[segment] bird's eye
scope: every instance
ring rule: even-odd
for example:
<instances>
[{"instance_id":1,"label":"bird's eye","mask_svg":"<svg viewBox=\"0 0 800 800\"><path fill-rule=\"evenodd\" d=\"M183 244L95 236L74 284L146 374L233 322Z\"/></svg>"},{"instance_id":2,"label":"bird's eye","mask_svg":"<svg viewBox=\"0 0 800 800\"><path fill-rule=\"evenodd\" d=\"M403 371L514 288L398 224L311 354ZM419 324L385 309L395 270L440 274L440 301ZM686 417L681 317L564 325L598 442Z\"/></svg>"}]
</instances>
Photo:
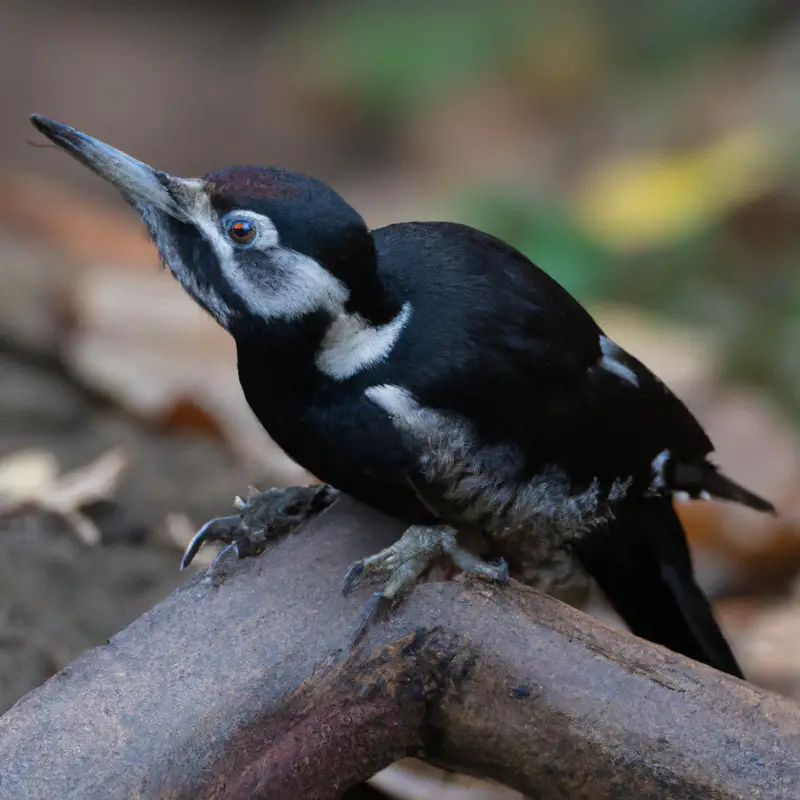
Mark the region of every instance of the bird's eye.
<instances>
[{"instance_id":1,"label":"bird's eye","mask_svg":"<svg viewBox=\"0 0 800 800\"><path fill-rule=\"evenodd\" d=\"M242 246L246 246L253 243L258 233L257 228L254 222L250 220L242 218L235 218L226 223L226 232L229 238L236 244Z\"/></svg>"}]
</instances>

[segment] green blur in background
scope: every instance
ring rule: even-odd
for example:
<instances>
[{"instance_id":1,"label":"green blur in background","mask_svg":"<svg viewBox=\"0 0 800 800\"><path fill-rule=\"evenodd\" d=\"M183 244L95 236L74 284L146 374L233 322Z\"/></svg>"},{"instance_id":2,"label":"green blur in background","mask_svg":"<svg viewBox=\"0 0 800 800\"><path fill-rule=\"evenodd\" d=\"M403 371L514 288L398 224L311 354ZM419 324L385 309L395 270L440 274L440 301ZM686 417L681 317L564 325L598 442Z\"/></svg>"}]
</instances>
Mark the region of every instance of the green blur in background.
<instances>
[{"instance_id":1,"label":"green blur in background","mask_svg":"<svg viewBox=\"0 0 800 800\"><path fill-rule=\"evenodd\" d=\"M5 120L0 137L3 166L58 173L96 193L104 190L72 166L25 147L27 113L36 111L60 118L177 174L198 174L232 162L275 163L315 174L335 186L375 225L410 218L452 218L487 230L516 245L586 302L623 301L712 328L724 344L729 378L767 388L795 418L800 414L800 197L800 85L800 10L788 0L673 0L664 3L495 0L488 2L272 2L236 4L130 3L115 1L98 10L82 4L4 3L0 63ZM29 70L2 69L22 57Z\"/></svg>"},{"instance_id":2,"label":"green blur in background","mask_svg":"<svg viewBox=\"0 0 800 800\"><path fill-rule=\"evenodd\" d=\"M800 44L796 4L756 0L572 3L561 3L381 4L331 8L313 35L320 73L379 127L402 126L406 118L428 114L474 87L483 96L489 87L511 96L530 126L519 141L521 176L476 175L449 193L454 216L514 243L584 301L622 300L715 328L726 342L728 377L769 387L796 413L800 372L799 167L800 95ZM551 148L554 159L545 181L525 169L524 149ZM492 123L481 122L487 140L469 159L492 158ZM569 143L560 148L548 140L560 136Z\"/></svg>"}]
</instances>

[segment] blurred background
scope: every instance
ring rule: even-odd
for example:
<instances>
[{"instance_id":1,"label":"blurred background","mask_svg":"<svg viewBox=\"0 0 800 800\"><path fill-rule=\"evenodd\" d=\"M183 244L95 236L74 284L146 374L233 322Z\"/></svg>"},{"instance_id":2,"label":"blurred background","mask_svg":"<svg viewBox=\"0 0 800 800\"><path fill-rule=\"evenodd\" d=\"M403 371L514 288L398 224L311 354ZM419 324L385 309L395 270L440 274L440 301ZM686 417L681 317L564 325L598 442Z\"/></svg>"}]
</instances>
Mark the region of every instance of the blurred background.
<instances>
[{"instance_id":1,"label":"blurred background","mask_svg":"<svg viewBox=\"0 0 800 800\"><path fill-rule=\"evenodd\" d=\"M60 152L46 148L27 121L32 111L63 120L171 173L192 177L232 163L274 164L309 173L333 185L374 227L405 219L450 219L482 227L519 247L586 303L611 335L662 376L702 420L718 447L718 460L733 477L775 501L782 515L775 520L721 504L682 505L701 580L751 681L800 698L800 80L800 4L787 0L670 0L661 4L613 0L405 2L149 2L0 1L0 712L87 647L102 642L179 584L179 551L205 518L227 513L237 492L308 479L262 433L243 401L236 379L232 345L163 272L141 225L107 186ZM381 777L398 797L501 797L499 790L420 772L395 770Z\"/></svg>"}]
</instances>

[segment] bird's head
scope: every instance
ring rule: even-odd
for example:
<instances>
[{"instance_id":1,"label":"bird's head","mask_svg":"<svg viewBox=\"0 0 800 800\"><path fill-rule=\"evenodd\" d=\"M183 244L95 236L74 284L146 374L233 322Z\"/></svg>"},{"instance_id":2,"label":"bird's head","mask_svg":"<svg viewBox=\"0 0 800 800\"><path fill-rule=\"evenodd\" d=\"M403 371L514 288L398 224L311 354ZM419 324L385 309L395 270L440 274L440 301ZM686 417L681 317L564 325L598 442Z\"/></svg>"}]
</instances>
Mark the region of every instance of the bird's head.
<instances>
[{"instance_id":1,"label":"bird's head","mask_svg":"<svg viewBox=\"0 0 800 800\"><path fill-rule=\"evenodd\" d=\"M294 320L320 313L336 318L344 313L354 314L376 325L387 321L391 313L383 306L377 285L375 249L364 220L338 194L320 181L282 169L257 167L232 167L191 179L173 177L60 122L34 115L31 119L34 126L57 145L114 186L139 213L155 243L163 261L187 292L235 337L265 323Z\"/></svg>"}]
</instances>

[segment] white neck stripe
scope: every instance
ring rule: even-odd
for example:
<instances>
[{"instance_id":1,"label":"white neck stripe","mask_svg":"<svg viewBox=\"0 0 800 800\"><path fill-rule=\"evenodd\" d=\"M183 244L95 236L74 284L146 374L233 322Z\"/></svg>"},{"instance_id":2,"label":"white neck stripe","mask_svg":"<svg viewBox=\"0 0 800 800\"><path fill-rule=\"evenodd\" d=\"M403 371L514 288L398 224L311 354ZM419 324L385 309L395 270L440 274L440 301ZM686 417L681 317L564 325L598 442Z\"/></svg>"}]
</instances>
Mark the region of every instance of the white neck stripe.
<instances>
[{"instance_id":1,"label":"white neck stripe","mask_svg":"<svg viewBox=\"0 0 800 800\"><path fill-rule=\"evenodd\" d=\"M360 315L342 313L333 320L323 340L316 357L316 364L320 371L335 380L344 380L388 357L411 316L411 305L406 302L396 316L386 324L375 326L369 325Z\"/></svg>"}]
</instances>

